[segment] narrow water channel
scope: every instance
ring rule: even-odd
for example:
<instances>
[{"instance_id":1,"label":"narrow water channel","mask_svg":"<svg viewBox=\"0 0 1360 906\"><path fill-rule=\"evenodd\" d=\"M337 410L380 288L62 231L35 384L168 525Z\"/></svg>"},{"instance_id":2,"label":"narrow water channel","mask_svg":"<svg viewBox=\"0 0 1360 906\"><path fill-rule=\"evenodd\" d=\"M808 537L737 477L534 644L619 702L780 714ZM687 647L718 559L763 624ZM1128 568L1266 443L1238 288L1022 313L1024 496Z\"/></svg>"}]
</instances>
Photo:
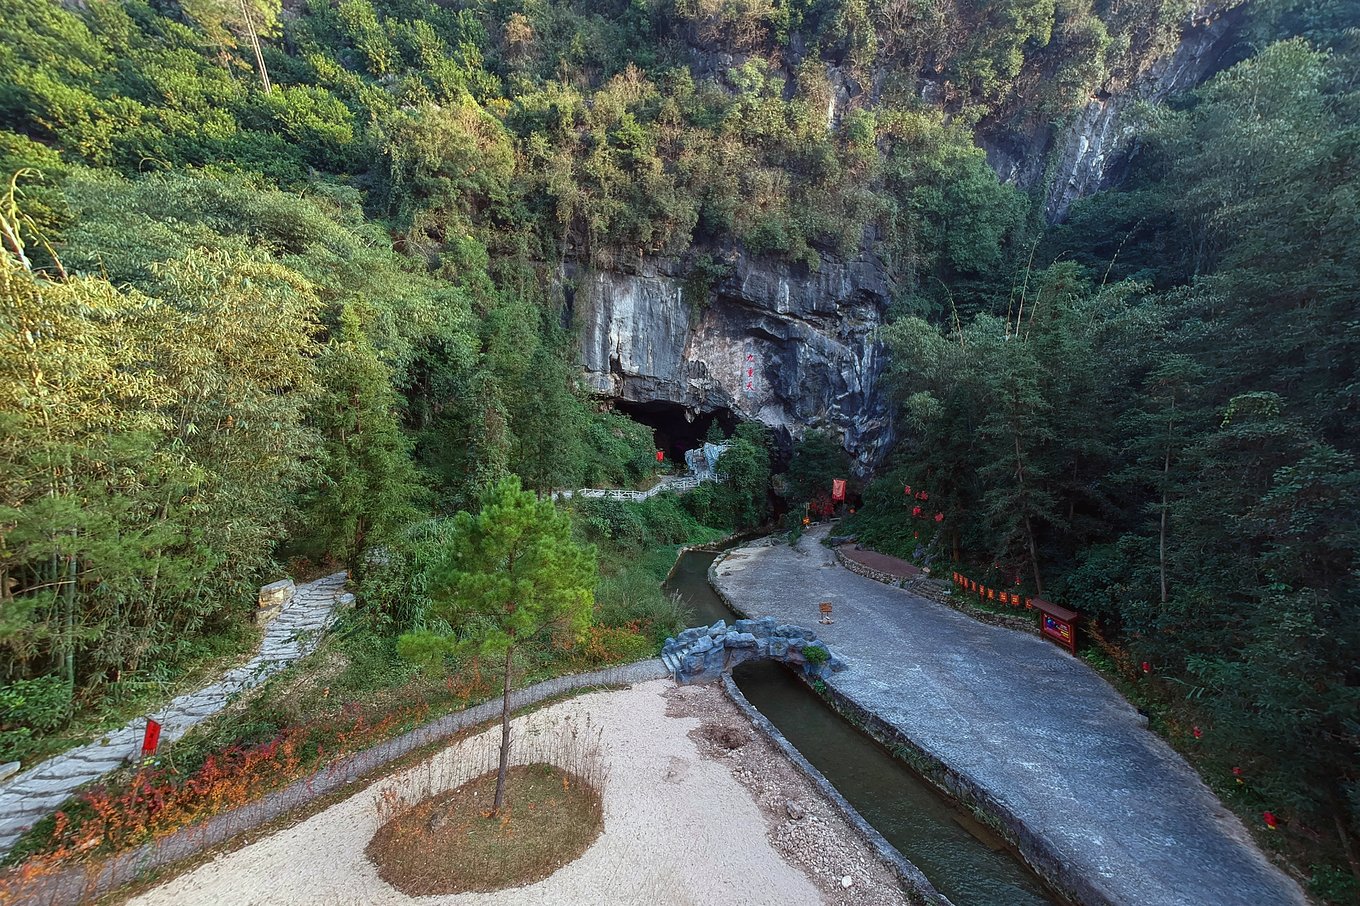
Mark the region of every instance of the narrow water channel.
<instances>
[{"instance_id":1,"label":"narrow water channel","mask_svg":"<svg viewBox=\"0 0 1360 906\"><path fill-rule=\"evenodd\" d=\"M749 662L736 668L732 676L745 696L833 784L853 807L957 906L1036 906L1056 903L1039 880L994 835L914 773L912 769L837 714L784 667L772 662ZM691 626L736 618L707 584L707 569L716 555L703 551L683 554L664 588L679 595L693 615Z\"/></svg>"}]
</instances>

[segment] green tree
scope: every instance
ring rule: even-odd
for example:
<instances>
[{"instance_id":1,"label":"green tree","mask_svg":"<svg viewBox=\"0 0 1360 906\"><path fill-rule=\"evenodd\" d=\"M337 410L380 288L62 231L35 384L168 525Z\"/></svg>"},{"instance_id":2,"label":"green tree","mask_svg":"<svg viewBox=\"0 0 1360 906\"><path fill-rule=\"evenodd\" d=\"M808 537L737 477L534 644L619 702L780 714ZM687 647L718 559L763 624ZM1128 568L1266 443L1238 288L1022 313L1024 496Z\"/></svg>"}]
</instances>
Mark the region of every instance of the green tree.
<instances>
[{"instance_id":1,"label":"green tree","mask_svg":"<svg viewBox=\"0 0 1360 906\"><path fill-rule=\"evenodd\" d=\"M181 0L181 6L189 17L199 24L209 38L227 47L235 47L237 40L248 40L253 52L258 75L265 92L270 92L272 88L263 53L260 36L272 36L279 31L280 0Z\"/></svg>"},{"instance_id":2,"label":"green tree","mask_svg":"<svg viewBox=\"0 0 1360 906\"><path fill-rule=\"evenodd\" d=\"M341 315L338 329L317 362L321 393L309 420L320 434L319 487L304 498L301 531L305 546L336 555L354 570L363 571L367 551L375 544L381 544L416 516L415 501L422 489L411 455L411 444L399 425L400 399L392 387L390 370L382 363L363 330L356 312L347 305Z\"/></svg>"},{"instance_id":3,"label":"green tree","mask_svg":"<svg viewBox=\"0 0 1360 906\"><path fill-rule=\"evenodd\" d=\"M848 478L850 467L850 458L842 446L829 434L823 431L809 431L804 437L794 443L793 455L785 477L790 501L796 503L809 501L820 495L828 495L832 478Z\"/></svg>"},{"instance_id":4,"label":"green tree","mask_svg":"<svg viewBox=\"0 0 1360 906\"><path fill-rule=\"evenodd\" d=\"M716 465L716 469L723 478L718 493L721 508L732 526L741 529L759 526L767 516L770 481L770 459L766 427L758 423L744 422L739 425Z\"/></svg>"},{"instance_id":5,"label":"green tree","mask_svg":"<svg viewBox=\"0 0 1360 906\"><path fill-rule=\"evenodd\" d=\"M456 518L444 564L435 574L431 594L433 603L424 620L428 629L402 636L401 648L410 657L427 659L445 653L473 650L503 661L503 682L500 759L492 815L497 814L503 805L510 750L510 700L515 652L522 646L543 643L570 644L589 627L597 575L595 548L574 542L569 517L552 503L521 489L518 479L511 476L490 487L483 497L479 513L460 512ZM447 631L433 631L437 624Z\"/></svg>"}]
</instances>

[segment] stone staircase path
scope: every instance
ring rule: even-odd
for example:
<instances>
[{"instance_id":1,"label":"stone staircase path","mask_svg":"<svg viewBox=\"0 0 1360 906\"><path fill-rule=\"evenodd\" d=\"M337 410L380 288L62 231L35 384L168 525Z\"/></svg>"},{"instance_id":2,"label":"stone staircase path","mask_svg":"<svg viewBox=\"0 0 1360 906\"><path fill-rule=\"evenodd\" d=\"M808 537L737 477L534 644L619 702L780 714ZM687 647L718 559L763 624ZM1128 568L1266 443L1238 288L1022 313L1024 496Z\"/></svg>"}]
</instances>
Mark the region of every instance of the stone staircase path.
<instances>
[{"instance_id":1,"label":"stone staircase path","mask_svg":"<svg viewBox=\"0 0 1360 906\"><path fill-rule=\"evenodd\" d=\"M183 736L193 726L226 707L229 701L314 650L339 609L353 604L354 596L344 591L346 574L342 571L299 586L277 617L267 624L259 651L249 662L227 671L219 680L199 690L178 696L148 715L162 723L161 746L166 746ZM0 853L6 853L28 828L60 806L78 788L138 757L147 718L136 718L120 729L46 760L0 784Z\"/></svg>"}]
</instances>

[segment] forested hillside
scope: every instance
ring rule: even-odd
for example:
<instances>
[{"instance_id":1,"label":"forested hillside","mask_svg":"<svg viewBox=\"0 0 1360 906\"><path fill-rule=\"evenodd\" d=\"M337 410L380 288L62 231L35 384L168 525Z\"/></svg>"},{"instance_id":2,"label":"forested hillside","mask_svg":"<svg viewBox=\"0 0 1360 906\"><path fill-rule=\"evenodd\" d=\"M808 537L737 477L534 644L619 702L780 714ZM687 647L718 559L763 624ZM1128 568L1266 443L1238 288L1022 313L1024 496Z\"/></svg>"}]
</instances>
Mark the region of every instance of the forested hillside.
<instances>
[{"instance_id":1,"label":"forested hillside","mask_svg":"<svg viewBox=\"0 0 1360 906\"><path fill-rule=\"evenodd\" d=\"M1360 820L1360 612L1356 596L1360 200L1356 188L1360 10L1347 0L1254 0L1194 7L1183 0L465 0L244 0L0 0L0 326L0 762L43 751L43 739L242 645L253 591L284 563L340 563L362 574L375 547L420 559L429 519L468 508L495 479L514 473L532 490L639 482L652 472L652 432L582 394L563 264L607 270L652 253L683 261L698 306L731 255L779 259L813 274L828 260L871 255L893 282L885 331L898 444L867 485L854 529L881 549L937 564L951 561L1080 609L1159 702L1177 701L1160 728L1185 743L1192 719L1203 725L1208 771L1240 767L1251 782L1239 806L1286 814L1320 894L1343 898ZM1232 15L1236 37L1219 73L1198 89L1137 109L1138 131L1116 187L1077 203L1064 223L1048 226L1039 196L998 180L978 141L1019 141L1066 124L1088 100L1125 89L1172 49L1189 16ZM594 541L680 539L685 519L732 528L764 519L767 451L748 427L729 465L744 481L658 514L664 531L608 507L581 515L579 530ZM405 592L385 585L369 601L389 637L421 619ZM818 462L836 460L817 440L795 451L789 497L813 497ZM942 520L913 521L903 486L928 488Z\"/></svg>"}]
</instances>

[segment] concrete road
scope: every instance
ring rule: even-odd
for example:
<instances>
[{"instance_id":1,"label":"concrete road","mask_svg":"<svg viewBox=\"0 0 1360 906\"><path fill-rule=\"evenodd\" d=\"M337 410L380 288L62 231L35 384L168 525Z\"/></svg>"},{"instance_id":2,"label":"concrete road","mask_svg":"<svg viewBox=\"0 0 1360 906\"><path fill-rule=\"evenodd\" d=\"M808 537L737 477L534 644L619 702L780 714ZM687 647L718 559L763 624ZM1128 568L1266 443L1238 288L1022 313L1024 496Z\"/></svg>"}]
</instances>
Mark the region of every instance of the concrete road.
<instances>
[{"instance_id":1,"label":"concrete road","mask_svg":"<svg viewBox=\"0 0 1360 906\"><path fill-rule=\"evenodd\" d=\"M749 615L811 626L851 667L829 680L836 690L890 723L971 786L984 791L1031 842L1021 847L1033 863L1059 875L1060 884L1086 902L1139 906L1271 906L1308 903L1299 886L1274 866L1186 762L1147 728L1131 705L1086 664L1037 636L983 624L945 606L849 572L837 564L833 552L820 543L826 528L806 532L798 544L738 548L717 564L713 577L720 590ZM833 602L835 624L816 626L820 601Z\"/></svg>"}]
</instances>

